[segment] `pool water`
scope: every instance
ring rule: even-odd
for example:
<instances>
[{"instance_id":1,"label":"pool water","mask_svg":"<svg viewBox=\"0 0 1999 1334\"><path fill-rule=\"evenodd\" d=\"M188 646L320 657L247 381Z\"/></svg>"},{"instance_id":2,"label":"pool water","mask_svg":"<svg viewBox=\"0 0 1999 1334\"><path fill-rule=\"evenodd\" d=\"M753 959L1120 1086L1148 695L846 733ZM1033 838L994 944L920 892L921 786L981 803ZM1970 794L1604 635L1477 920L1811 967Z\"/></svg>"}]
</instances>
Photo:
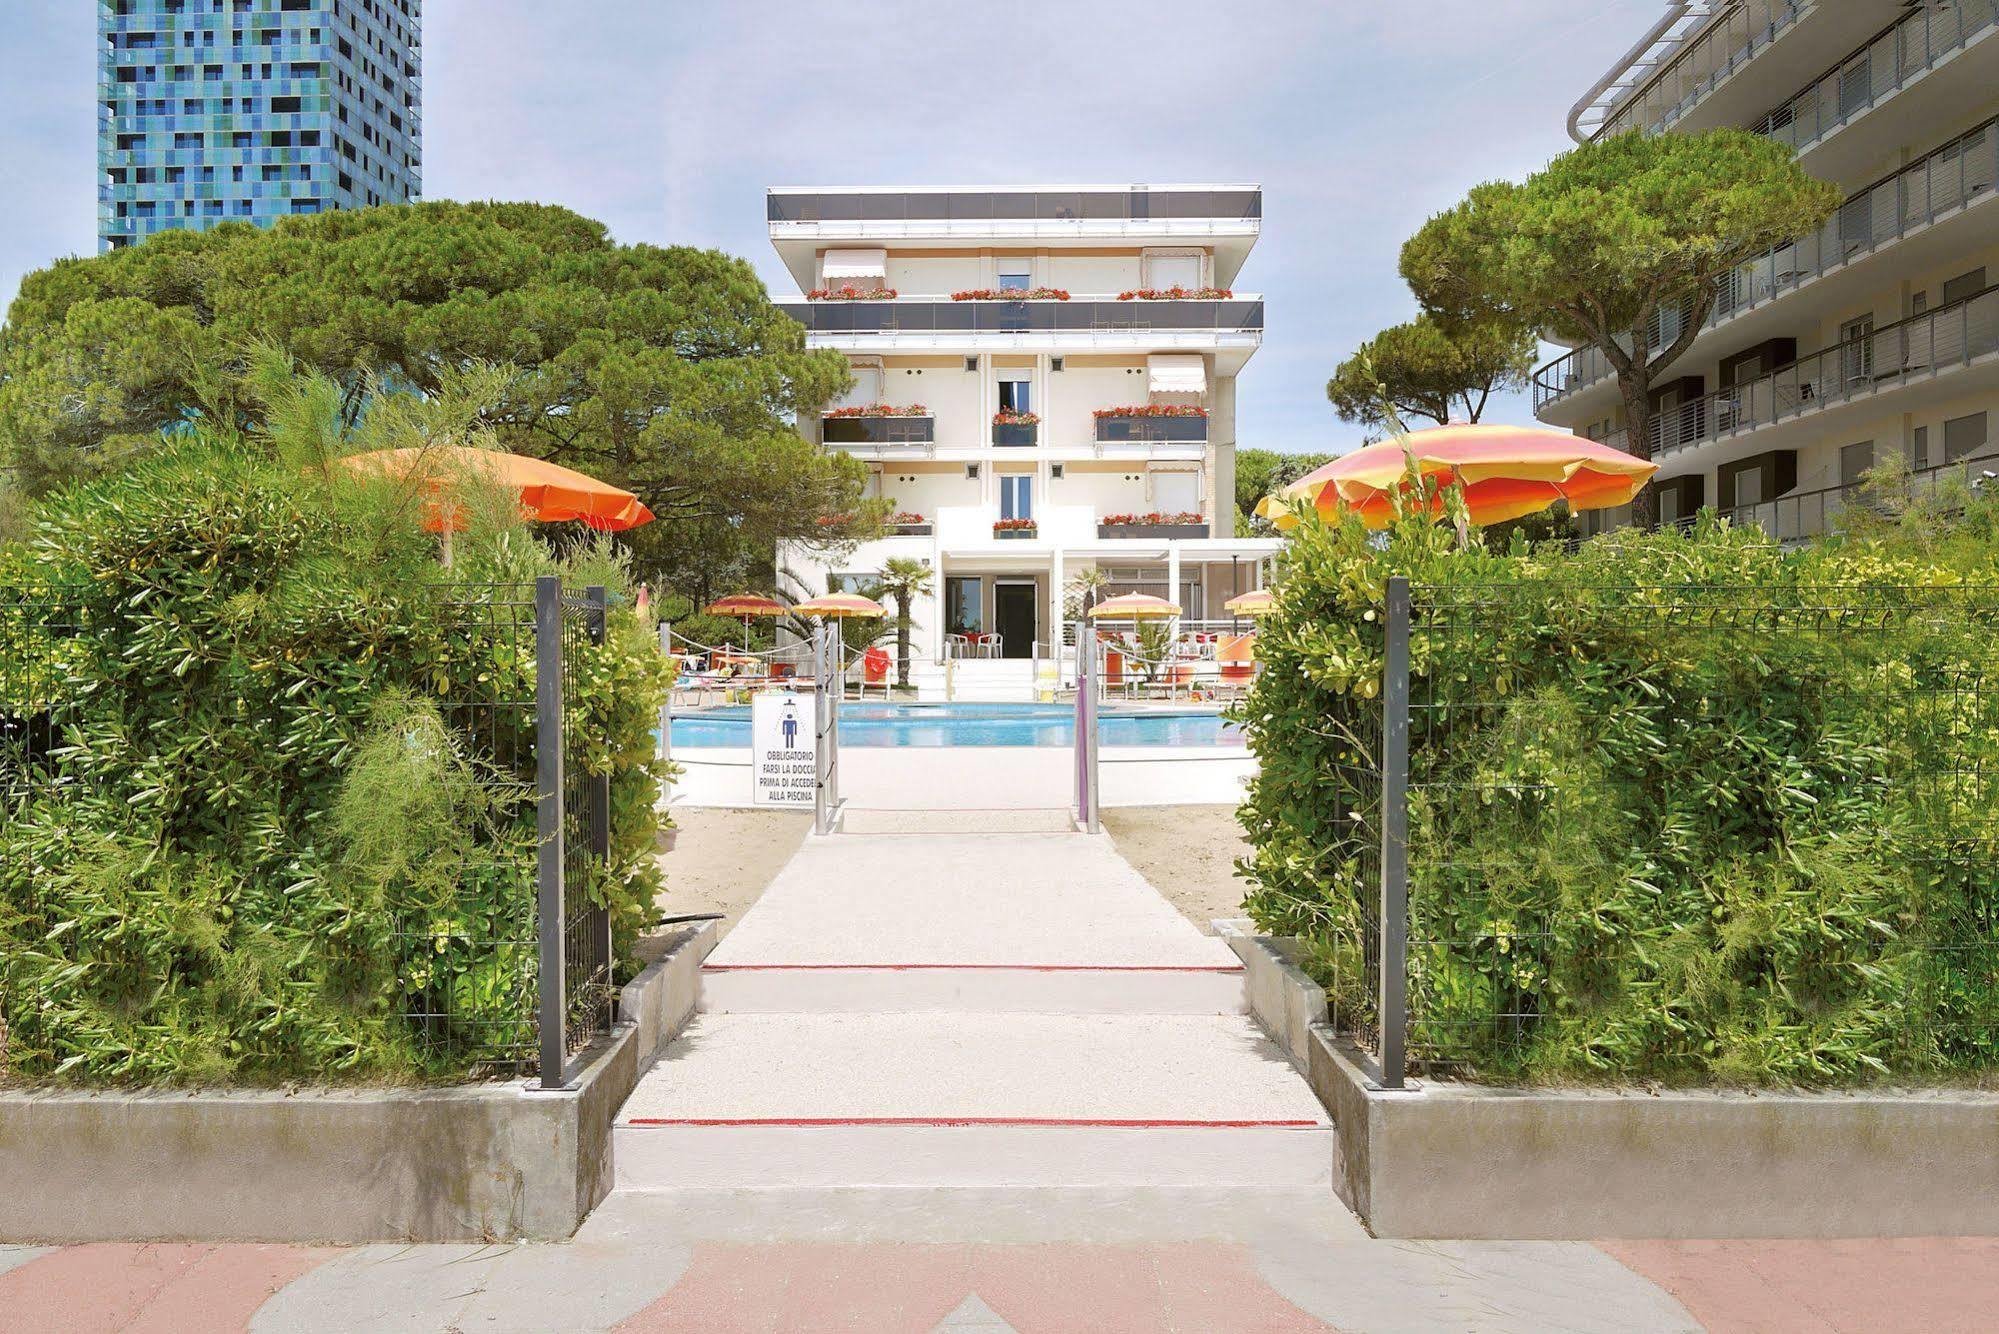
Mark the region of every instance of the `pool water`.
<instances>
[{"instance_id":1,"label":"pool water","mask_svg":"<svg viewBox=\"0 0 1999 1334\"><path fill-rule=\"evenodd\" d=\"M844 746L889 747L1008 746L1070 746L1075 743L1073 706L1026 704L848 704L842 705L840 742ZM1104 746L1219 746L1243 744L1241 729L1208 709L1116 710L1107 706L1099 715L1099 743ZM672 718L671 746L749 748L750 712L748 706L730 706Z\"/></svg>"}]
</instances>

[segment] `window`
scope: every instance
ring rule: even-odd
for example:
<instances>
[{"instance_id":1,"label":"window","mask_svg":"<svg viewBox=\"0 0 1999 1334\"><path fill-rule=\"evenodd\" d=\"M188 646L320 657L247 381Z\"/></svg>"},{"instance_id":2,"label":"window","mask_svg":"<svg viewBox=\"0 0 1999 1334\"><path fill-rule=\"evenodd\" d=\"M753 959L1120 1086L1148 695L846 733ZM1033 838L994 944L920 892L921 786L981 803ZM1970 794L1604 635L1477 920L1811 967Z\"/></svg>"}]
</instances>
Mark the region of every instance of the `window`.
<instances>
[{"instance_id":1,"label":"window","mask_svg":"<svg viewBox=\"0 0 1999 1334\"><path fill-rule=\"evenodd\" d=\"M1929 467L1928 426L1919 426L1913 429L1909 460L1911 468L1919 470Z\"/></svg>"},{"instance_id":2,"label":"window","mask_svg":"<svg viewBox=\"0 0 1999 1334\"><path fill-rule=\"evenodd\" d=\"M1024 413L1032 411L1032 396L1031 371L999 371L998 394L999 411Z\"/></svg>"},{"instance_id":3,"label":"window","mask_svg":"<svg viewBox=\"0 0 1999 1334\"><path fill-rule=\"evenodd\" d=\"M1980 412L1944 421L1944 462L1954 462L1973 455L1988 443L1988 413Z\"/></svg>"},{"instance_id":4,"label":"window","mask_svg":"<svg viewBox=\"0 0 1999 1334\"><path fill-rule=\"evenodd\" d=\"M1875 442L1868 441L1841 447L1839 455L1840 481L1842 487L1851 488L1861 483L1865 473L1875 465Z\"/></svg>"},{"instance_id":5,"label":"window","mask_svg":"<svg viewBox=\"0 0 1999 1334\"><path fill-rule=\"evenodd\" d=\"M1164 471L1152 473L1152 506L1163 514L1200 513L1203 508L1200 502L1199 474L1192 471Z\"/></svg>"},{"instance_id":6,"label":"window","mask_svg":"<svg viewBox=\"0 0 1999 1334\"><path fill-rule=\"evenodd\" d=\"M1942 290L1941 304L1947 306L1975 295L1986 287L1985 269L1981 267L1944 282Z\"/></svg>"},{"instance_id":7,"label":"window","mask_svg":"<svg viewBox=\"0 0 1999 1334\"><path fill-rule=\"evenodd\" d=\"M961 635L981 633L983 629L981 579L976 576L946 576L946 633Z\"/></svg>"},{"instance_id":8,"label":"window","mask_svg":"<svg viewBox=\"0 0 1999 1334\"><path fill-rule=\"evenodd\" d=\"M1032 261L1028 259L1013 258L997 260L997 287L1001 290L1014 290L1025 291L1032 286Z\"/></svg>"},{"instance_id":9,"label":"window","mask_svg":"<svg viewBox=\"0 0 1999 1334\"><path fill-rule=\"evenodd\" d=\"M1147 254L1143 260L1144 286L1155 289L1181 288L1194 289L1201 286L1201 257L1196 254Z\"/></svg>"},{"instance_id":10,"label":"window","mask_svg":"<svg viewBox=\"0 0 1999 1334\"><path fill-rule=\"evenodd\" d=\"M1029 519L1033 518L1032 497L1032 474L1004 474L999 477L1001 513L1001 519Z\"/></svg>"},{"instance_id":11,"label":"window","mask_svg":"<svg viewBox=\"0 0 1999 1334\"><path fill-rule=\"evenodd\" d=\"M1875 325L1871 315L1845 323L1841 328L1840 339L1842 349L1841 362L1843 378L1849 383L1871 379L1873 372L1873 350L1871 336Z\"/></svg>"},{"instance_id":12,"label":"window","mask_svg":"<svg viewBox=\"0 0 1999 1334\"><path fill-rule=\"evenodd\" d=\"M879 575L862 572L840 572L828 574L828 594L845 593L870 596L870 590L879 585Z\"/></svg>"},{"instance_id":13,"label":"window","mask_svg":"<svg viewBox=\"0 0 1999 1334\"><path fill-rule=\"evenodd\" d=\"M301 109L302 99L297 96L276 96L271 99L270 109L273 113L280 114L298 113Z\"/></svg>"}]
</instances>

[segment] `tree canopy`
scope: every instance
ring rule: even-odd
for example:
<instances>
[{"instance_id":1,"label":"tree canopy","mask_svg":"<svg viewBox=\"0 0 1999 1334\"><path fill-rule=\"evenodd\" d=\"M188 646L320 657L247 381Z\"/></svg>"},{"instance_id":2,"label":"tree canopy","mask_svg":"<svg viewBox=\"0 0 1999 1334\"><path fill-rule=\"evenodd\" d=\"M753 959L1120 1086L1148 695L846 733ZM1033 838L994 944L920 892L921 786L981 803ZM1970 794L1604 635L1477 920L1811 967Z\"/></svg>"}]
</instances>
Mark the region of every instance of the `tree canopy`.
<instances>
[{"instance_id":1,"label":"tree canopy","mask_svg":"<svg viewBox=\"0 0 1999 1334\"><path fill-rule=\"evenodd\" d=\"M1655 377L1687 351L1712 309L1718 282L1742 262L1819 227L1839 206L1839 189L1805 174L1788 146L1742 130L1720 129L1691 134L1621 135L1584 145L1559 157L1523 183L1494 182L1476 186L1461 204L1431 219L1402 249L1401 272L1427 310L1452 325L1489 321L1546 330L1558 338L1599 347L1616 373L1627 416L1627 448L1644 458L1651 456L1649 393ZM1668 310L1680 314L1677 326L1658 318Z\"/></svg>"},{"instance_id":2,"label":"tree canopy","mask_svg":"<svg viewBox=\"0 0 1999 1334\"><path fill-rule=\"evenodd\" d=\"M602 225L561 208L527 204L438 202L286 219L268 230L241 224L159 234L142 245L94 258L62 261L25 279L0 338L0 459L30 492L111 467L158 445L161 430L216 414L249 421L255 407L244 388L255 345L272 345L342 386L350 419L361 415L380 385L432 394L476 364L507 367L503 391L481 422L506 448L559 462L639 492L661 520L630 534L640 572L678 583L719 584L767 563L779 539L836 539L868 525L861 465L800 438L790 420L840 394L850 379L844 357L806 350L802 328L774 308L748 263L708 249L615 244Z\"/></svg>"},{"instance_id":3,"label":"tree canopy","mask_svg":"<svg viewBox=\"0 0 1999 1334\"><path fill-rule=\"evenodd\" d=\"M1327 384L1327 395L1342 421L1381 429L1389 425L1382 394L1402 417L1422 417L1442 426L1455 418L1478 422L1491 394L1523 387L1532 368L1537 339L1525 326L1484 321L1452 328L1426 312L1412 321L1383 330L1338 366Z\"/></svg>"},{"instance_id":4,"label":"tree canopy","mask_svg":"<svg viewBox=\"0 0 1999 1334\"><path fill-rule=\"evenodd\" d=\"M1328 453L1288 453L1256 448L1239 448L1236 453L1235 498L1237 512L1236 529L1238 535L1272 536L1276 530L1265 520L1255 515L1254 510L1261 499L1330 461L1334 456Z\"/></svg>"}]
</instances>

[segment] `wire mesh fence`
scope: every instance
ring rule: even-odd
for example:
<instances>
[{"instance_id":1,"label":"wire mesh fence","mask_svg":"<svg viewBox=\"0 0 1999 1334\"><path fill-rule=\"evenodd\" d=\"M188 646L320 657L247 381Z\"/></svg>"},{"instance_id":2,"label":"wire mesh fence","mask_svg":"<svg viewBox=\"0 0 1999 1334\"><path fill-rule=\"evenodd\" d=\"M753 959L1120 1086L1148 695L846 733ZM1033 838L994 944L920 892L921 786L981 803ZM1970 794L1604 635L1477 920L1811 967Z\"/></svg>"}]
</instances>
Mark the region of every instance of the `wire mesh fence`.
<instances>
[{"instance_id":1,"label":"wire mesh fence","mask_svg":"<svg viewBox=\"0 0 1999 1334\"><path fill-rule=\"evenodd\" d=\"M455 585L434 589L430 603L442 651L430 674L435 704L481 796L474 849L448 902L398 905L386 933L397 990L391 1005L430 1065L497 1074L539 1074L544 1084L559 1085L569 1056L609 1030L614 1018L615 972L609 917L599 886L609 848L609 777L585 764L592 722L582 709L568 709L607 630L604 589L565 594L555 580L543 584ZM75 667L121 629L82 588L0 584L0 829L31 801L58 804L70 798L62 756L86 721L115 724L123 714L113 686ZM0 838L0 882L32 886L36 870L5 859L32 855L32 841ZM561 874L550 880L540 824L552 777L558 835L549 851ZM539 929L550 902L561 926L552 955ZM539 632L538 612L552 607L558 629L552 646ZM543 976L559 978L562 993L553 1008L543 1004ZM543 663L554 667L552 692L542 692Z\"/></svg>"},{"instance_id":2,"label":"wire mesh fence","mask_svg":"<svg viewBox=\"0 0 1999 1334\"><path fill-rule=\"evenodd\" d=\"M1338 786L1355 794L1335 836L1361 911L1331 946L1333 1021L1382 1053L1385 1077L1400 1078L1395 1038L1405 1038L1408 1065L1423 1071L1605 1070L1625 1074L1728 1070L1805 1079L1989 1068L1999 1046L1999 590L1952 588L1581 587L1544 584L1410 588L1391 585L1383 707L1347 739ZM1396 753L1396 723L1407 728L1406 759Z\"/></svg>"}]
</instances>

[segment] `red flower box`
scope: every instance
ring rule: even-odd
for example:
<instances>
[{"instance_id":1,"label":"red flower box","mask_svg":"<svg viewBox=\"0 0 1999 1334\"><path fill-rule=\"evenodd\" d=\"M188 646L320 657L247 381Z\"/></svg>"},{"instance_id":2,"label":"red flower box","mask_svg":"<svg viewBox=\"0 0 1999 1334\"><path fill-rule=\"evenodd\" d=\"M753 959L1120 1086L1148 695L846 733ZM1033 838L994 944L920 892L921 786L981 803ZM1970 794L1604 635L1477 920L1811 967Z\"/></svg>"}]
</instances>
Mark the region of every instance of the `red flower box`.
<instances>
[{"instance_id":1,"label":"red flower box","mask_svg":"<svg viewBox=\"0 0 1999 1334\"><path fill-rule=\"evenodd\" d=\"M1103 516L1098 522L1104 526L1142 526L1151 527L1171 525L1196 525L1206 523L1205 517L1197 512L1184 512L1172 513L1153 512L1144 514L1116 514Z\"/></svg>"},{"instance_id":2,"label":"red flower box","mask_svg":"<svg viewBox=\"0 0 1999 1334\"><path fill-rule=\"evenodd\" d=\"M835 288L813 289L807 293L807 300L824 301L891 300L898 296L897 289L882 287L866 289L845 285Z\"/></svg>"},{"instance_id":3,"label":"red flower box","mask_svg":"<svg viewBox=\"0 0 1999 1334\"><path fill-rule=\"evenodd\" d=\"M951 294L952 301L993 300L1009 301L1032 300L1049 300L1066 301L1070 299L1070 292L1064 289L1048 287L1037 287L1026 289L970 289L955 291Z\"/></svg>"},{"instance_id":4,"label":"red flower box","mask_svg":"<svg viewBox=\"0 0 1999 1334\"><path fill-rule=\"evenodd\" d=\"M1162 289L1153 288L1129 289L1118 294L1119 301L1138 300L1223 300L1232 298L1232 291L1226 288L1212 287L1186 288L1176 286Z\"/></svg>"},{"instance_id":5,"label":"red flower box","mask_svg":"<svg viewBox=\"0 0 1999 1334\"><path fill-rule=\"evenodd\" d=\"M1017 532L1032 532L1038 530L1038 522L1032 519L1000 519L993 522L993 529L994 533Z\"/></svg>"},{"instance_id":6,"label":"red flower box","mask_svg":"<svg viewBox=\"0 0 1999 1334\"><path fill-rule=\"evenodd\" d=\"M931 415L926 405L916 404L898 406L882 403L866 405L841 407L828 410L821 415L826 418L898 417L921 417Z\"/></svg>"},{"instance_id":7,"label":"red flower box","mask_svg":"<svg viewBox=\"0 0 1999 1334\"><path fill-rule=\"evenodd\" d=\"M1097 419L1124 417L1166 417L1205 418L1210 414L1205 407L1194 405L1170 404L1146 404L1096 409L1092 415Z\"/></svg>"},{"instance_id":8,"label":"red flower box","mask_svg":"<svg viewBox=\"0 0 1999 1334\"><path fill-rule=\"evenodd\" d=\"M992 419L994 425L1006 426L1010 425L1029 426L1037 425L1039 421L1038 415L1030 411L1026 412L1007 410L1002 410L995 413Z\"/></svg>"}]
</instances>

